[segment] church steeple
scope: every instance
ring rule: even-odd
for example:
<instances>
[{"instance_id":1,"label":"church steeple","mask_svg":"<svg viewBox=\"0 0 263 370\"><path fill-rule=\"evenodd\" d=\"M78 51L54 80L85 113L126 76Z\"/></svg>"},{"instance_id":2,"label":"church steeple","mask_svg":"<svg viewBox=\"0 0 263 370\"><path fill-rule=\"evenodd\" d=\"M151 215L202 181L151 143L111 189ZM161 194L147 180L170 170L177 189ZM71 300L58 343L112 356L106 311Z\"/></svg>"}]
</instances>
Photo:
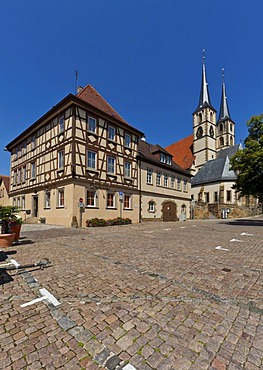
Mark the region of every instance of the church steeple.
<instances>
[{"instance_id":1,"label":"church steeple","mask_svg":"<svg viewBox=\"0 0 263 370\"><path fill-rule=\"evenodd\" d=\"M212 108L213 108L211 104L208 86L206 74L205 55L205 49L203 49L202 54L202 76L201 89L200 93L199 102L198 106L196 110L198 110L208 106Z\"/></svg>"},{"instance_id":2,"label":"church steeple","mask_svg":"<svg viewBox=\"0 0 263 370\"><path fill-rule=\"evenodd\" d=\"M193 114L193 132L194 136L193 141L193 153L195 157L195 168L198 169L205 163L210 160L215 158L216 154L216 140L215 136L216 128L216 111L211 104L209 93L207 80L206 76L205 55L203 49L202 54L202 78L200 95L199 100L199 104L197 108Z\"/></svg>"},{"instance_id":3,"label":"church steeple","mask_svg":"<svg viewBox=\"0 0 263 370\"><path fill-rule=\"evenodd\" d=\"M226 94L226 90L224 78L224 67L222 70L222 90L221 99L220 110L217 122L217 144L216 146L217 150L218 150L234 145L235 141L235 124L231 118L230 116L227 97Z\"/></svg>"},{"instance_id":4,"label":"church steeple","mask_svg":"<svg viewBox=\"0 0 263 370\"><path fill-rule=\"evenodd\" d=\"M224 79L224 67L222 70L222 89L221 102L219 115L218 119L217 123L218 122L225 119L231 119L230 115L229 110L226 93L226 91Z\"/></svg>"}]
</instances>

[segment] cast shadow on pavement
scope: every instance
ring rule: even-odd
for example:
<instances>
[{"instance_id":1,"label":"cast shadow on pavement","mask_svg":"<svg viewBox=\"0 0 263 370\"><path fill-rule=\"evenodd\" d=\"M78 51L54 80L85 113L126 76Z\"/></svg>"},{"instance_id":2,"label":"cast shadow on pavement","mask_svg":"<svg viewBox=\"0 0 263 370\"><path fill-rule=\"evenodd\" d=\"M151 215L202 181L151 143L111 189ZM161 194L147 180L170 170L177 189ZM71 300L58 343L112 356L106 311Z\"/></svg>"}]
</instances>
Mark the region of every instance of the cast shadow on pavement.
<instances>
[{"instance_id":1,"label":"cast shadow on pavement","mask_svg":"<svg viewBox=\"0 0 263 370\"><path fill-rule=\"evenodd\" d=\"M236 219L226 222L225 223L229 225L240 226L263 226L263 220L257 219L259 220L253 219Z\"/></svg>"}]
</instances>

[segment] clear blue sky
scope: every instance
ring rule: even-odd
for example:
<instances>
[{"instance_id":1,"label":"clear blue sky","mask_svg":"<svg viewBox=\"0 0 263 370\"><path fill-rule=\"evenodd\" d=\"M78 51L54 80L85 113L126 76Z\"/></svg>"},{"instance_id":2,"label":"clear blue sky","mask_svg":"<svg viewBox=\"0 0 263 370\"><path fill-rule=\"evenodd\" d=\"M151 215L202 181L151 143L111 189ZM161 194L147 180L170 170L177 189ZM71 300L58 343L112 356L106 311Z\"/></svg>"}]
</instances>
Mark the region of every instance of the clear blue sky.
<instances>
[{"instance_id":1,"label":"clear blue sky","mask_svg":"<svg viewBox=\"0 0 263 370\"><path fill-rule=\"evenodd\" d=\"M1 49L0 60L0 174L9 174L10 153L4 151L4 147L19 134L68 94L75 92L75 70L79 71L79 85L92 84L129 123L144 132L149 143L166 146L192 133L192 113L197 107L201 83L202 48L206 49L207 77L212 105L219 111L221 92L221 68L225 67L225 78L229 107L232 118L236 123L236 143L247 136L246 121L253 115L263 113L263 71L262 24L263 0L237 0L123 0L2 0L0 18Z\"/></svg>"}]
</instances>

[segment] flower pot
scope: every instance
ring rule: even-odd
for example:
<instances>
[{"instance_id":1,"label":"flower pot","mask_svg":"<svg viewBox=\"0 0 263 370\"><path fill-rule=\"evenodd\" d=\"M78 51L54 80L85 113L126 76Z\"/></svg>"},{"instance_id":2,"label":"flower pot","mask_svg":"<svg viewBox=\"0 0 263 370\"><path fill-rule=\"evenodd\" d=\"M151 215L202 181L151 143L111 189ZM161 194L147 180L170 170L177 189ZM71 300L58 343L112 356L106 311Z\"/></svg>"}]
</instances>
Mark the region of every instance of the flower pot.
<instances>
[{"instance_id":1,"label":"flower pot","mask_svg":"<svg viewBox=\"0 0 263 370\"><path fill-rule=\"evenodd\" d=\"M10 247L13 243L15 239L15 233L11 233L13 234L0 234L0 248Z\"/></svg>"},{"instance_id":2,"label":"flower pot","mask_svg":"<svg viewBox=\"0 0 263 370\"><path fill-rule=\"evenodd\" d=\"M11 227L11 233L15 233L15 237L14 241L17 242L19 241L20 234L21 228L21 224L19 223L13 222L12 221L10 225Z\"/></svg>"}]
</instances>

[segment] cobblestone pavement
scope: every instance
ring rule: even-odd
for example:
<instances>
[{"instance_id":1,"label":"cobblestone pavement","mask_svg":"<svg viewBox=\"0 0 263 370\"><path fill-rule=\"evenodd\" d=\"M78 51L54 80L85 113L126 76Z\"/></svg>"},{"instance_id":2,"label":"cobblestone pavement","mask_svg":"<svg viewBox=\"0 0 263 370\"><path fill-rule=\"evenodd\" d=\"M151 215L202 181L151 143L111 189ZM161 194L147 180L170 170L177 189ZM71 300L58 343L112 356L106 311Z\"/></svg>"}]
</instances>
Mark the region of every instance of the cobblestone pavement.
<instances>
[{"instance_id":1,"label":"cobblestone pavement","mask_svg":"<svg viewBox=\"0 0 263 370\"><path fill-rule=\"evenodd\" d=\"M25 369L30 370L49 369L166 370L200 369L220 370L246 369L250 370L263 369L263 292L262 288L263 236L263 216L245 220L232 220L191 221L172 223L148 223L102 228L75 229L40 227L23 225L21 244L7 249L0 254L1 265L11 262L22 264L39 261L46 257L51 260L52 266L44 269L30 268L6 272L2 270L0 284L0 369ZM57 299L60 305L43 298L40 292L44 288ZM22 307L27 302L33 303Z\"/></svg>"}]
</instances>

